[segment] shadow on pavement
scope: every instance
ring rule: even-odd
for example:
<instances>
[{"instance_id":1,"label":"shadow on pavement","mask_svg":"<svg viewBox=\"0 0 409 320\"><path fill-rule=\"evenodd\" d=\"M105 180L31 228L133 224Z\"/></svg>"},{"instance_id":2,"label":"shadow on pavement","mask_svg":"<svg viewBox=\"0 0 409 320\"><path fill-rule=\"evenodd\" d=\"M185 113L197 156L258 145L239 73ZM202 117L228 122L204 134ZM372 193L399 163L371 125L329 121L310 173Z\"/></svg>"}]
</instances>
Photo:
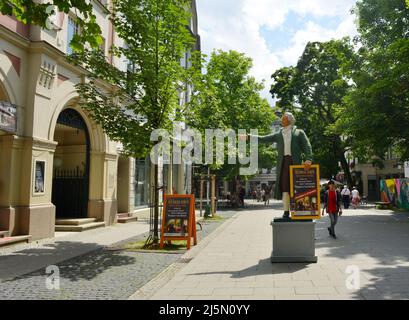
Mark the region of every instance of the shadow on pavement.
<instances>
[{"instance_id":1,"label":"shadow on pavement","mask_svg":"<svg viewBox=\"0 0 409 320\"><path fill-rule=\"evenodd\" d=\"M32 273L42 272L45 276L45 268L50 265L59 265L61 274L73 281L80 279L91 279L109 267L120 265L130 264L135 261L127 257L121 257L121 255L115 252L104 251L100 244L65 241L59 241L52 244L46 244L39 248L34 248L18 251L8 255L0 256L0 281L3 280L11 281L24 275L23 277L28 276Z\"/></svg>"},{"instance_id":2,"label":"shadow on pavement","mask_svg":"<svg viewBox=\"0 0 409 320\"><path fill-rule=\"evenodd\" d=\"M217 209L219 211L238 211L236 212L243 211L248 211L269 210L281 210L282 208L282 203L280 202L273 201L266 205L265 206L264 202L254 202L251 200L249 200L245 202L245 206L243 207L238 207L234 208L230 207L222 207L218 206Z\"/></svg>"},{"instance_id":3,"label":"shadow on pavement","mask_svg":"<svg viewBox=\"0 0 409 320\"><path fill-rule=\"evenodd\" d=\"M362 295L370 299L409 299L409 293L409 244L409 213L403 212L392 212L375 214L371 212L354 214L355 210L350 210L340 218L336 227L337 240L329 237L327 228L330 220L326 217L316 223L316 249L326 248L327 252L321 256L330 258L334 257L354 263L360 268L361 275L369 279L369 284L361 286L360 290L356 291L356 298ZM373 263L372 265L365 262L365 258Z\"/></svg>"},{"instance_id":4,"label":"shadow on pavement","mask_svg":"<svg viewBox=\"0 0 409 320\"><path fill-rule=\"evenodd\" d=\"M289 274L294 273L307 267L310 263L295 263L291 264L285 263L271 263L271 259L270 258L263 259L258 262L258 264L241 270L231 271L218 271L214 272L194 273L189 275L198 275L221 274L230 274L232 278L244 278L252 276L264 275L285 274Z\"/></svg>"}]
</instances>

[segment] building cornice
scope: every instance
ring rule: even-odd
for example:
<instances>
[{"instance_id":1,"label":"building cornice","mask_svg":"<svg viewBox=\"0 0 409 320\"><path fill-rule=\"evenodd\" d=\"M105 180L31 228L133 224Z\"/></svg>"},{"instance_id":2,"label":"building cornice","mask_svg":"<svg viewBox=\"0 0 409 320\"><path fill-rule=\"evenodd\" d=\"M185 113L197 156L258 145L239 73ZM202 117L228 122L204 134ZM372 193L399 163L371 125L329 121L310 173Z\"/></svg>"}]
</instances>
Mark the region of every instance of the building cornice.
<instances>
[{"instance_id":1,"label":"building cornice","mask_svg":"<svg viewBox=\"0 0 409 320\"><path fill-rule=\"evenodd\" d=\"M55 150L55 149L58 144L57 142L34 137L28 137L13 135L3 135L5 136L0 136L0 143L7 145L13 146L18 148L22 148L27 145L31 147L40 149L45 150L51 150L51 151Z\"/></svg>"},{"instance_id":2,"label":"building cornice","mask_svg":"<svg viewBox=\"0 0 409 320\"><path fill-rule=\"evenodd\" d=\"M10 30L4 26L0 24L0 38L2 38L16 46L22 49L27 49L30 45L30 40L24 37L17 33Z\"/></svg>"}]
</instances>

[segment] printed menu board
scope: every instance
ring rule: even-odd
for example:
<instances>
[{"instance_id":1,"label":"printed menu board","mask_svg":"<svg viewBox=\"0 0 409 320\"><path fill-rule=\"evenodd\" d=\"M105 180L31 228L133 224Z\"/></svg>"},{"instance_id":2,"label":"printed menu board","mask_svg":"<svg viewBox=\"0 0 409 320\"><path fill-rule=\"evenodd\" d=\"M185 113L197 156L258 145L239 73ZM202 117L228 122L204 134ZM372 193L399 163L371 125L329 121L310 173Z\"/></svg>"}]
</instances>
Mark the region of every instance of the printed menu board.
<instances>
[{"instance_id":1,"label":"printed menu board","mask_svg":"<svg viewBox=\"0 0 409 320\"><path fill-rule=\"evenodd\" d=\"M164 241L181 240L186 240L188 249L190 248L191 238L193 238L195 244L197 244L195 213L195 200L194 195L164 195L164 206L162 224L161 242L160 245L162 249L164 245Z\"/></svg>"},{"instance_id":2,"label":"printed menu board","mask_svg":"<svg viewBox=\"0 0 409 320\"><path fill-rule=\"evenodd\" d=\"M319 165L312 165L307 169L305 169L304 165L298 165L296 166L290 166L290 195L291 199L290 204L291 218L294 220L307 220L320 219L320 180Z\"/></svg>"},{"instance_id":3,"label":"printed menu board","mask_svg":"<svg viewBox=\"0 0 409 320\"><path fill-rule=\"evenodd\" d=\"M191 197L179 198L167 197L165 207L164 236L169 237L173 236L186 237L188 236L188 229L190 218Z\"/></svg>"}]
</instances>

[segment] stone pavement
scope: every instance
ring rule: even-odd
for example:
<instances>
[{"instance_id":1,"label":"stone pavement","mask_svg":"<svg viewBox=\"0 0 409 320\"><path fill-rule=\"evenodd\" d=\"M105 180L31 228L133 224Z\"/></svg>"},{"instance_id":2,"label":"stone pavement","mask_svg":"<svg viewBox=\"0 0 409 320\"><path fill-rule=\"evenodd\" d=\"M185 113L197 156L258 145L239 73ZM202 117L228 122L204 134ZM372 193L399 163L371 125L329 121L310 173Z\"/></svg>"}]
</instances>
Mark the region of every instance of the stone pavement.
<instances>
[{"instance_id":1,"label":"stone pavement","mask_svg":"<svg viewBox=\"0 0 409 320\"><path fill-rule=\"evenodd\" d=\"M213 235L198 248L186 253L183 262L170 267L133 295L130 299L187 300L247 299L282 299L287 300L310 299L409 299L409 213L377 210L370 206L359 209L345 210L336 228L338 239L329 238L327 227L330 221L327 215L316 223L316 254L318 258L318 264L271 264L270 259L272 247L272 232L270 223L273 218L281 215L280 204L274 203L270 209L260 205L250 210L239 212L215 231ZM347 281L356 269L358 277L347 287Z\"/></svg>"},{"instance_id":2,"label":"stone pavement","mask_svg":"<svg viewBox=\"0 0 409 320\"><path fill-rule=\"evenodd\" d=\"M126 224L120 224L79 233L73 233L69 232L65 236L60 233L58 237L36 241L28 244L21 244L8 247L0 248L0 281L13 278L39 269L47 266L56 264L62 261L94 251L115 243L124 240L140 235L149 231L149 223L146 221Z\"/></svg>"},{"instance_id":3,"label":"stone pavement","mask_svg":"<svg viewBox=\"0 0 409 320\"><path fill-rule=\"evenodd\" d=\"M0 257L0 264L3 277L0 281L0 300L29 299L67 299L71 300L100 299L108 300L119 299L126 299L166 268L174 263L179 261L184 251L164 253L127 249L126 243L146 240L148 227L144 222L135 222L124 225L117 225L112 227L68 235L53 241L49 240L29 249L12 251ZM201 221L202 229L197 232L199 244L225 220L215 221ZM50 264L59 268L47 273L47 268ZM51 279L58 275L58 285L50 288L50 284L57 284ZM234 212L223 212L225 219L233 216Z\"/></svg>"},{"instance_id":4,"label":"stone pavement","mask_svg":"<svg viewBox=\"0 0 409 320\"><path fill-rule=\"evenodd\" d=\"M55 237L31 242L32 243L23 243L5 247L0 247L0 281L16 277L75 257L86 254L91 252L141 235L149 231L149 215L138 216L139 221L125 224L116 224L108 227L95 229L84 232L56 232ZM198 217L200 211L196 210L196 216Z\"/></svg>"}]
</instances>

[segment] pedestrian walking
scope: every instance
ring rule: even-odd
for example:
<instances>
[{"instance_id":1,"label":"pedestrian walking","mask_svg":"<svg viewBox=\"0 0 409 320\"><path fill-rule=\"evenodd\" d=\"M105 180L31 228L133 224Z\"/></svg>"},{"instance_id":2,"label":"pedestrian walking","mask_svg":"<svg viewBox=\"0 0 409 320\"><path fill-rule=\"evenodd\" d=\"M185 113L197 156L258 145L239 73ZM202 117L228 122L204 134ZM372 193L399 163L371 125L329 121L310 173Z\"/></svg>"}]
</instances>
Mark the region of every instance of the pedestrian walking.
<instances>
[{"instance_id":1,"label":"pedestrian walking","mask_svg":"<svg viewBox=\"0 0 409 320\"><path fill-rule=\"evenodd\" d=\"M352 200L352 204L355 210L358 206L360 202L360 196L359 191L355 188L357 187L353 187L353 190L351 192Z\"/></svg>"},{"instance_id":2,"label":"pedestrian walking","mask_svg":"<svg viewBox=\"0 0 409 320\"><path fill-rule=\"evenodd\" d=\"M324 206L322 209L322 216L324 216L324 212L325 208L329 216L331 224L328 228L329 234L331 236L335 239L337 238L335 232L335 226L338 221L338 217L342 215L341 200L341 194L335 189L335 185L334 181L330 180L328 184L329 189L325 192L324 201Z\"/></svg>"},{"instance_id":3,"label":"pedestrian walking","mask_svg":"<svg viewBox=\"0 0 409 320\"><path fill-rule=\"evenodd\" d=\"M344 207L344 209L348 209L350 204L351 191L349 189L347 185L346 184L341 192L342 199Z\"/></svg>"},{"instance_id":4,"label":"pedestrian walking","mask_svg":"<svg viewBox=\"0 0 409 320\"><path fill-rule=\"evenodd\" d=\"M243 208L244 206L244 201L245 193L245 189L242 187L241 186L239 193L239 203Z\"/></svg>"},{"instance_id":5,"label":"pedestrian walking","mask_svg":"<svg viewBox=\"0 0 409 320\"><path fill-rule=\"evenodd\" d=\"M271 188L269 187L267 187L265 191L265 205L269 204L269 202L271 194Z\"/></svg>"},{"instance_id":6,"label":"pedestrian walking","mask_svg":"<svg viewBox=\"0 0 409 320\"><path fill-rule=\"evenodd\" d=\"M257 202L261 202L261 196L262 198L261 194L261 190L259 187L257 190Z\"/></svg>"}]
</instances>

